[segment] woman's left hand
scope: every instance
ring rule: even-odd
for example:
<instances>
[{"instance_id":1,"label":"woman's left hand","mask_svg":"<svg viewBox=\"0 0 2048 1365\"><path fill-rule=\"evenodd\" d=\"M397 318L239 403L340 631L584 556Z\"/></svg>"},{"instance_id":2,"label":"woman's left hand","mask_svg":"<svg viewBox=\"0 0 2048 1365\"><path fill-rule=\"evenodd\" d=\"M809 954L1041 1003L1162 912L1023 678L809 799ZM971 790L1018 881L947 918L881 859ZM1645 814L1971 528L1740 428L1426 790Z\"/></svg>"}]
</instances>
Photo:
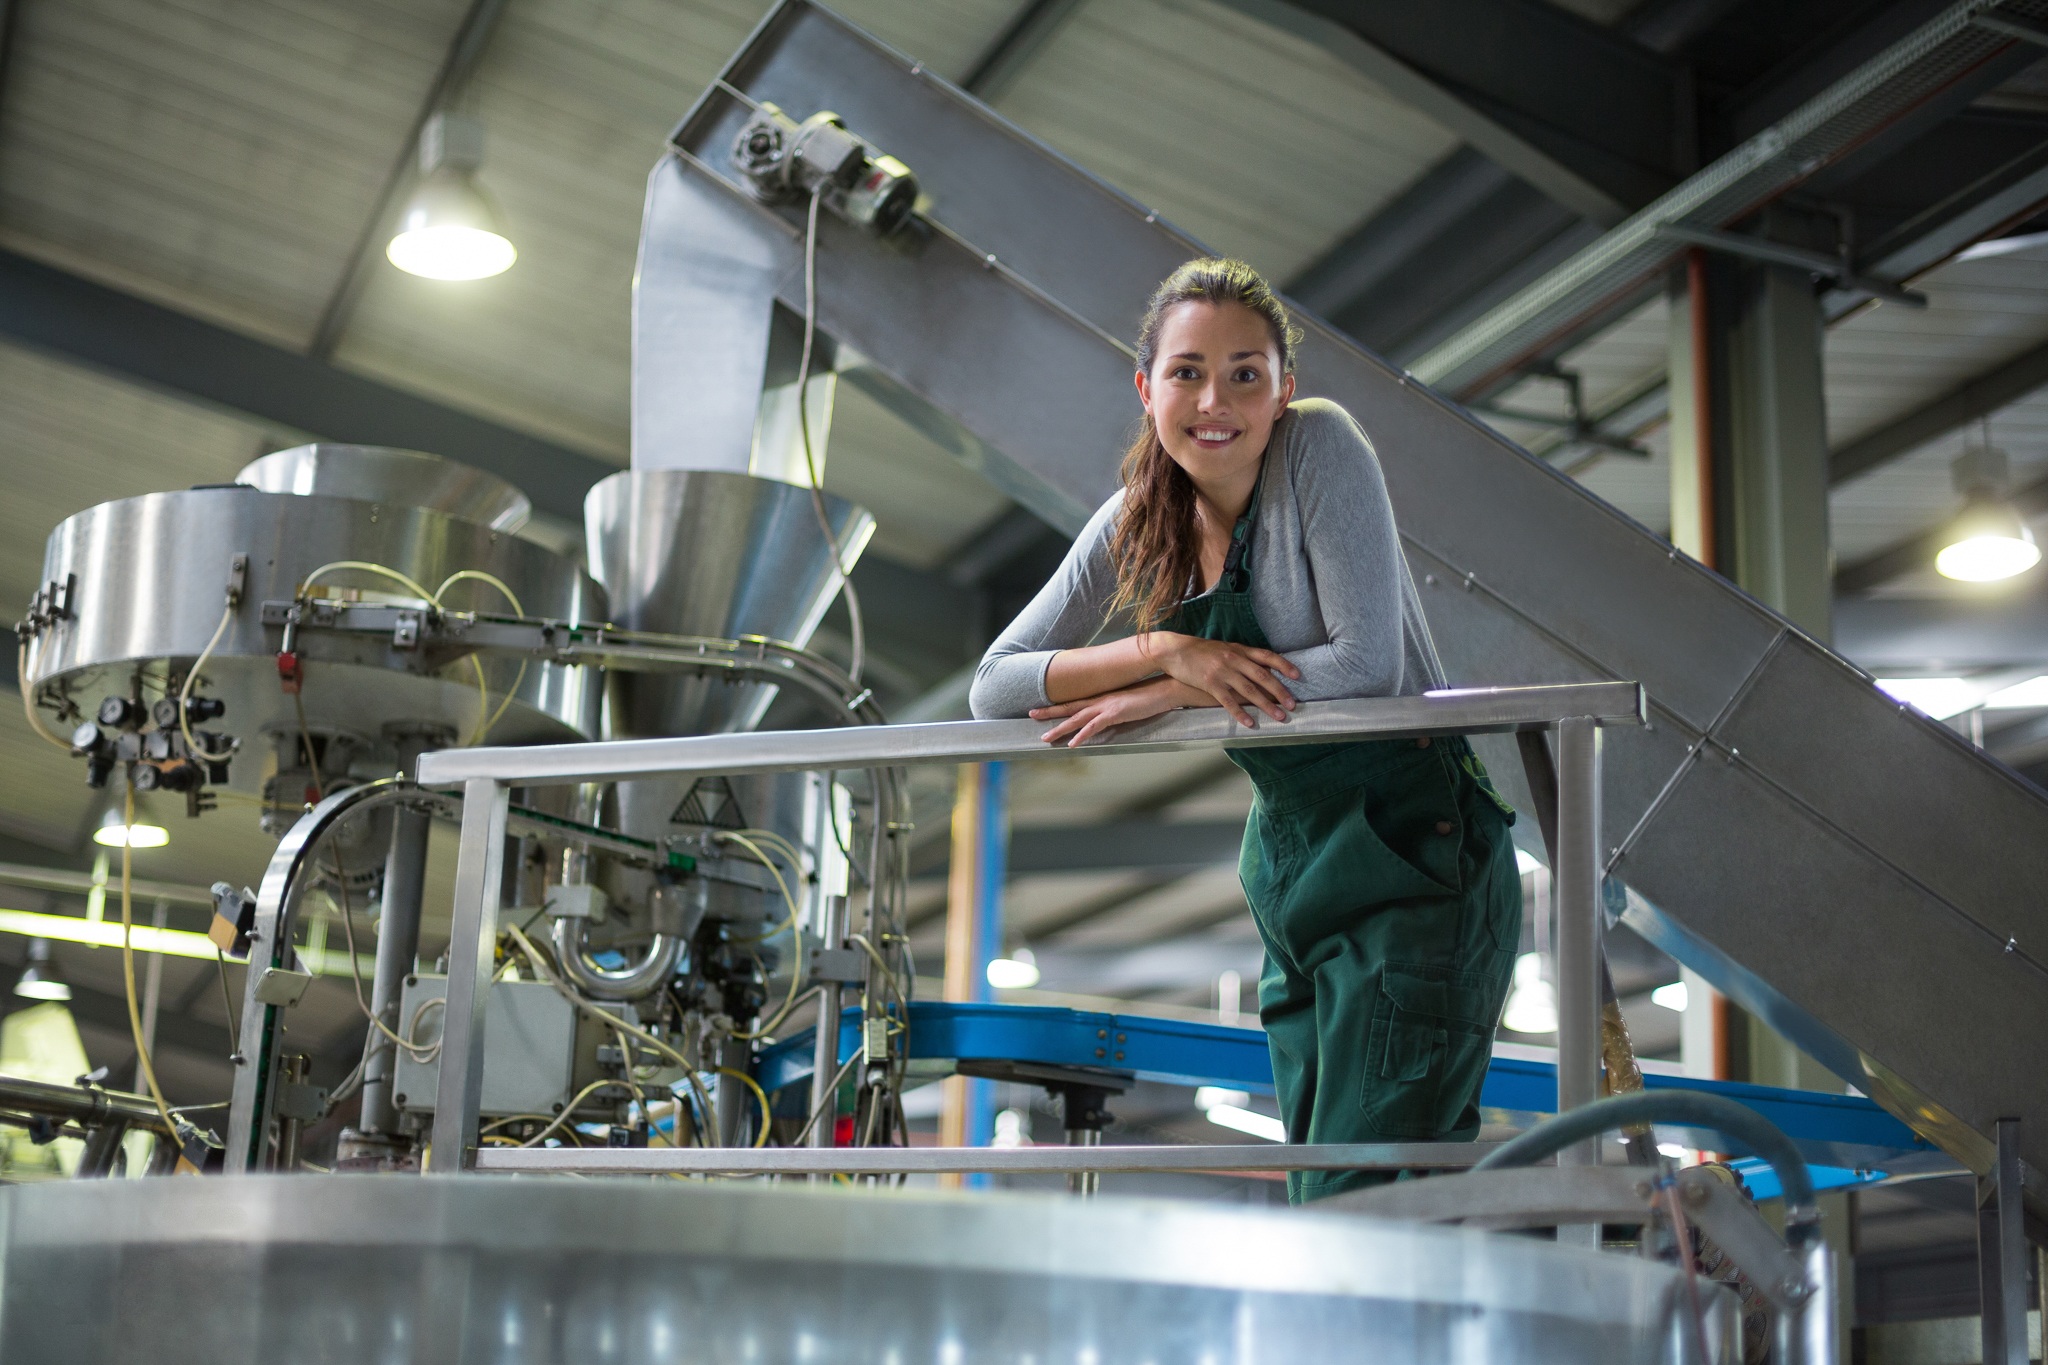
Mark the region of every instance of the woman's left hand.
<instances>
[{"instance_id":1,"label":"woman's left hand","mask_svg":"<svg viewBox=\"0 0 2048 1365\"><path fill-rule=\"evenodd\" d=\"M1065 741L1068 747L1080 747L1110 727L1147 719L1188 704L1181 694L1185 685L1163 676L1133 686L1090 697L1032 710L1029 714L1033 720L1058 720L1057 724L1041 737L1050 744Z\"/></svg>"}]
</instances>

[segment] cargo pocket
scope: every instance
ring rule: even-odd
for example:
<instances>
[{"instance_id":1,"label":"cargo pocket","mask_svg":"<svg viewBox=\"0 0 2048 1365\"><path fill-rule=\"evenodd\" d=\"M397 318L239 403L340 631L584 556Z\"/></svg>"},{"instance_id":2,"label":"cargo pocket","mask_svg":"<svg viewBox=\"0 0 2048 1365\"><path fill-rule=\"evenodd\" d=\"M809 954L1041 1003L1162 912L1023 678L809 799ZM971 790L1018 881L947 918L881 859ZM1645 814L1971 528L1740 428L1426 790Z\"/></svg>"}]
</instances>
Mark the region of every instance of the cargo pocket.
<instances>
[{"instance_id":1,"label":"cargo pocket","mask_svg":"<svg viewBox=\"0 0 2048 1365\"><path fill-rule=\"evenodd\" d=\"M1373 1011L1361 1100L1363 1111L1375 1132L1397 1138L1437 1139L1455 1126L1484 1074L1492 1029L1484 1017L1488 992L1465 974L1445 969L1390 963L1381 972L1379 997Z\"/></svg>"}]
</instances>

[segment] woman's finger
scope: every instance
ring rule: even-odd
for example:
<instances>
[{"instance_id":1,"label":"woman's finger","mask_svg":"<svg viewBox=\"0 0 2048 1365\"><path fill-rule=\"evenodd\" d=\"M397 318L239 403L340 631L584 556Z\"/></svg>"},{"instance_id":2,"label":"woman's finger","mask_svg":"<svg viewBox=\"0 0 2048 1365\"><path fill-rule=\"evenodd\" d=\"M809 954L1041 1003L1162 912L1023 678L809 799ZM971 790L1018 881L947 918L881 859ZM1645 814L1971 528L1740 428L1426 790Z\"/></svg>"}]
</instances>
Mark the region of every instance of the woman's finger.
<instances>
[{"instance_id":1,"label":"woman's finger","mask_svg":"<svg viewBox=\"0 0 2048 1365\"><path fill-rule=\"evenodd\" d=\"M1041 736L1043 741L1049 743L1057 743L1063 738L1077 728L1082 723L1082 719L1076 716L1068 716Z\"/></svg>"},{"instance_id":2,"label":"woman's finger","mask_svg":"<svg viewBox=\"0 0 2048 1365\"><path fill-rule=\"evenodd\" d=\"M1062 703L1058 703L1028 711L1029 717L1035 720L1049 720L1062 718L1072 715L1080 708L1089 704L1092 699L1083 699Z\"/></svg>"},{"instance_id":3,"label":"woman's finger","mask_svg":"<svg viewBox=\"0 0 2048 1365\"><path fill-rule=\"evenodd\" d=\"M1229 681L1254 704L1258 705L1277 721L1285 721L1285 711L1294 705L1292 695L1280 681L1268 669L1243 660L1240 672Z\"/></svg>"}]
</instances>

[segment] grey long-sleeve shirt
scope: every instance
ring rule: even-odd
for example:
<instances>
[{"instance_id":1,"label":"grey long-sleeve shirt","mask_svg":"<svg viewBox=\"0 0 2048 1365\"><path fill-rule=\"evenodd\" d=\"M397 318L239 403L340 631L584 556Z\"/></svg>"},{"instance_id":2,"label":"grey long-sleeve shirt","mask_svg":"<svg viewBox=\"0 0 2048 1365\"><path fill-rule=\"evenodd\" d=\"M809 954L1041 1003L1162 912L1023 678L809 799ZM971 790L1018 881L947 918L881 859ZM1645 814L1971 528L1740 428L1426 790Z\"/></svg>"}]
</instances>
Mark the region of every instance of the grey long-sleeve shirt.
<instances>
[{"instance_id":1,"label":"grey long-sleeve shirt","mask_svg":"<svg viewBox=\"0 0 2048 1365\"><path fill-rule=\"evenodd\" d=\"M1270 439L1250 557L1252 603L1270 645L1296 665L1303 676L1287 685L1300 700L1416 694L1444 686L1444 676L1400 545L1380 466L1367 436L1343 408L1328 400L1306 399L1292 403ZM1014 718L1049 703L1044 678L1055 653L1128 634L1131 621L1108 619L1117 581L1109 550L1121 490L1096 511L1052 579L985 653L969 699L976 718Z\"/></svg>"}]
</instances>

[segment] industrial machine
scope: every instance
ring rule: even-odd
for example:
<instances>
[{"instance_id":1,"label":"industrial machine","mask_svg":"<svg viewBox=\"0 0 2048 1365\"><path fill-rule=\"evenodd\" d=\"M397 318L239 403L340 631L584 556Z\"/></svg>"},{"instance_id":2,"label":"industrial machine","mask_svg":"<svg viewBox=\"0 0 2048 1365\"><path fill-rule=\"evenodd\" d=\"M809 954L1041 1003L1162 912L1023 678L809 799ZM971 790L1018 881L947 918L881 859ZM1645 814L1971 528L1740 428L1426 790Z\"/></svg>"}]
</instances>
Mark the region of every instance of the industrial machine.
<instances>
[{"instance_id":1,"label":"industrial machine","mask_svg":"<svg viewBox=\"0 0 2048 1365\"><path fill-rule=\"evenodd\" d=\"M406 776L456 746L525 746L514 773L560 744L746 732L778 689L803 688L838 726L882 722L858 677L803 648L869 532L866 515L817 491L835 382L860 384L1054 524L1075 528L1109 491L1129 403L1130 336L1151 288L1201 246L816 4L785 0L684 118L649 180L634 314L633 465L590 493L587 570L517 538L517 491L427 457L316 446L259 460L239 483L94 507L58 528L24 634L23 685L41 725L77 752L84 780L252 804L283 838L259 891L222 890L222 937L250 955L235 1098L221 1162L238 1174L291 1168L300 1129L334 1102L299 1075L284 1032L315 903L377 900L379 924L353 1167L413 1170L430 1130L510 1151L540 1152L569 1131L616 1143L832 1145L821 1119L849 1082L855 1146L894 1144L910 1017L901 929L903 791L885 762L810 760L676 780L639 761L531 792L466 769L461 791ZM1371 1338L1384 1359L1734 1359L1729 1296L1652 1262L1477 1231L1144 1209L459 1177L418 1183L309 1177L10 1194L0 1355L29 1360L61 1349L16 1305L121 1276L121 1312L196 1318L179 1300L202 1274L234 1292L206 1305L191 1357L315 1353L311 1341L357 1340L402 1360L489 1354L515 1359L670 1358L685 1333L719 1359L1324 1358ZM2048 1165L2048 1115L2036 1086L2048 973L2031 946L2048 804L1939 727L1903 713L1826 649L1399 373L1307 317L1300 384L1359 413L1375 437L1431 624L1454 675L1510 685L1642 679L1649 723L1606 737L1606 795L1578 812L1620 916L1999 1187L2001 1227L2019 1227L2021 1153ZM1505 1220L1591 1227L1632 1216L1649 1253L1683 1235L1685 1190L1666 1172L1527 1198ZM427 827L437 818L462 824L456 904L506 933L455 934L446 975L416 960ZM752 1074L758 1046L813 992L823 1020L855 1000L853 1044L817 1029L813 1096L781 1111ZM1802 1329L1780 1358L1823 1358L1826 1264L1803 1222L1788 1248L1731 1231L1756 1273L1793 1257L1772 1291ZM1383 1220L1488 1219L1453 1195L1358 1208ZM1910 39L1914 62L1966 61L1966 38L1935 27ZM92 1358L120 1359L130 1318L97 1317ZM1842 127L1882 126L1882 94L1847 92ZM1827 157L1831 123L1756 155ZM1512 749L1488 762L1527 808ZM1953 851L1995 838L2001 858L1962 864ZM1855 903L1853 928L1812 910Z\"/></svg>"}]
</instances>

